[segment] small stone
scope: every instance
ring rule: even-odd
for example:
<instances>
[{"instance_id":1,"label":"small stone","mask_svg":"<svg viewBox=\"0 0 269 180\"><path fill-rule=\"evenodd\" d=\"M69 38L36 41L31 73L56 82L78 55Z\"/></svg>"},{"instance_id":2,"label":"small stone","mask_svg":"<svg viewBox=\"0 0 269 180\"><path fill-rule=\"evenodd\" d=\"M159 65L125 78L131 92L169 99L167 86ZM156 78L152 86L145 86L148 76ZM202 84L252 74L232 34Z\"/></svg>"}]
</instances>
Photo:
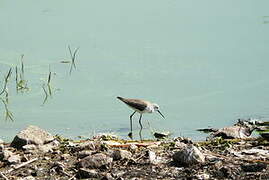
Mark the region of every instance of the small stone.
<instances>
[{"instance_id":1,"label":"small stone","mask_svg":"<svg viewBox=\"0 0 269 180\"><path fill-rule=\"evenodd\" d=\"M114 177L118 179L122 178L122 177L125 173L125 171L121 170L123 171L118 171L118 170L115 172L113 172L113 177Z\"/></svg>"},{"instance_id":2,"label":"small stone","mask_svg":"<svg viewBox=\"0 0 269 180\"><path fill-rule=\"evenodd\" d=\"M248 138L251 134L254 129L248 127L236 126L232 126L230 127L226 127L222 128L217 131L213 133L209 136L209 139L211 139L215 137L222 137L224 139L241 139Z\"/></svg>"},{"instance_id":3,"label":"small stone","mask_svg":"<svg viewBox=\"0 0 269 180\"><path fill-rule=\"evenodd\" d=\"M179 165L191 165L199 163L204 163L205 161L205 157L198 148L193 145L188 145L187 147L177 152L173 155L173 160Z\"/></svg>"},{"instance_id":4,"label":"small stone","mask_svg":"<svg viewBox=\"0 0 269 180\"><path fill-rule=\"evenodd\" d=\"M98 154L91 155L84 158L79 161L78 165L83 168L99 168L103 167L110 166L113 160L112 158L105 154L101 153L96 153Z\"/></svg>"},{"instance_id":5,"label":"small stone","mask_svg":"<svg viewBox=\"0 0 269 180\"><path fill-rule=\"evenodd\" d=\"M54 146L50 144L44 144L46 145L42 145L38 147L39 150L44 153L53 152L53 150Z\"/></svg>"},{"instance_id":6,"label":"small stone","mask_svg":"<svg viewBox=\"0 0 269 180\"><path fill-rule=\"evenodd\" d=\"M162 139L166 138L172 134L169 132L155 132L153 135L154 137L158 139Z\"/></svg>"},{"instance_id":7,"label":"small stone","mask_svg":"<svg viewBox=\"0 0 269 180\"><path fill-rule=\"evenodd\" d=\"M114 180L114 179L110 173L106 173L101 179L102 180Z\"/></svg>"},{"instance_id":8,"label":"small stone","mask_svg":"<svg viewBox=\"0 0 269 180\"><path fill-rule=\"evenodd\" d=\"M232 175L231 169L227 167L222 167L218 169L216 169L215 176L219 177L217 178L223 178L221 179L226 178L231 178L231 173Z\"/></svg>"},{"instance_id":9,"label":"small stone","mask_svg":"<svg viewBox=\"0 0 269 180\"><path fill-rule=\"evenodd\" d=\"M81 159L87 156L92 155L94 151L87 150L83 150L83 151L78 152L78 157Z\"/></svg>"},{"instance_id":10,"label":"small stone","mask_svg":"<svg viewBox=\"0 0 269 180\"><path fill-rule=\"evenodd\" d=\"M26 176L28 177L18 178L18 180L34 180L36 179L32 176Z\"/></svg>"},{"instance_id":11,"label":"small stone","mask_svg":"<svg viewBox=\"0 0 269 180\"><path fill-rule=\"evenodd\" d=\"M195 176L195 179L203 180L210 179L210 175L205 173L201 174L199 174Z\"/></svg>"},{"instance_id":12,"label":"small stone","mask_svg":"<svg viewBox=\"0 0 269 180\"><path fill-rule=\"evenodd\" d=\"M1 162L3 159L4 161L8 160L9 157L13 155L13 153L11 151L7 150L2 150L4 151L0 152L0 158Z\"/></svg>"},{"instance_id":13,"label":"small stone","mask_svg":"<svg viewBox=\"0 0 269 180\"><path fill-rule=\"evenodd\" d=\"M94 150L92 151L99 149L101 145L99 144L101 143L97 143L93 141L86 141L88 142L84 142L79 144L75 147L75 150L79 151L86 150Z\"/></svg>"},{"instance_id":14,"label":"small stone","mask_svg":"<svg viewBox=\"0 0 269 180\"><path fill-rule=\"evenodd\" d=\"M153 163L154 164L156 160L156 156L155 152L151 151L148 151L148 154L150 163Z\"/></svg>"},{"instance_id":15,"label":"small stone","mask_svg":"<svg viewBox=\"0 0 269 180\"><path fill-rule=\"evenodd\" d=\"M30 125L25 129L19 132L14 138L11 144L11 146L17 148L17 149L21 149L24 145L30 144L41 145L45 144L54 140L54 137L44 130L39 128L40 127Z\"/></svg>"},{"instance_id":16,"label":"small stone","mask_svg":"<svg viewBox=\"0 0 269 180\"><path fill-rule=\"evenodd\" d=\"M100 140L117 140L118 138L116 135L112 134L100 133L102 134L98 134L94 136L93 135L93 139Z\"/></svg>"},{"instance_id":17,"label":"small stone","mask_svg":"<svg viewBox=\"0 0 269 180\"><path fill-rule=\"evenodd\" d=\"M4 145L2 144L0 144L0 151L1 153L4 149Z\"/></svg>"},{"instance_id":18,"label":"small stone","mask_svg":"<svg viewBox=\"0 0 269 180\"><path fill-rule=\"evenodd\" d=\"M61 156L61 160L68 160L69 159L71 155L69 154L62 154Z\"/></svg>"},{"instance_id":19,"label":"small stone","mask_svg":"<svg viewBox=\"0 0 269 180\"><path fill-rule=\"evenodd\" d=\"M37 148L37 146L33 144L28 144L23 146L22 145L22 149L27 151L32 150L38 149Z\"/></svg>"},{"instance_id":20,"label":"small stone","mask_svg":"<svg viewBox=\"0 0 269 180\"><path fill-rule=\"evenodd\" d=\"M184 143L180 141L175 141L175 147L180 149L185 148L186 148L187 145Z\"/></svg>"},{"instance_id":21,"label":"small stone","mask_svg":"<svg viewBox=\"0 0 269 180\"><path fill-rule=\"evenodd\" d=\"M148 153L149 161L151 164L160 164L158 163L162 162L163 159L160 157L158 157L154 151L150 151L149 149Z\"/></svg>"},{"instance_id":22,"label":"small stone","mask_svg":"<svg viewBox=\"0 0 269 180\"><path fill-rule=\"evenodd\" d=\"M45 156L43 159L46 160L50 160L50 157Z\"/></svg>"},{"instance_id":23,"label":"small stone","mask_svg":"<svg viewBox=\"0 0 269 180\"><path fill-rule=\"evenodd\" d=\"M53 154L57 154L58 155L63 153L59 150L56 150L51 153Z\"/></svg>"},{"instance_id":24,"label":"small stone","mask_svg":"<svg viewBox=\"0 0 269 180\"><path fill-rule=\"evenodd\" d=\"M138 148L138 146L134 144L132 144L129 146L129 150L133 152L137 150Z\"/></svg>"},{"instance_id":25,"label":"small stone","mask_svg":"<svg viewBox=\"0 0 269 180\"><path fill-rule=\"evenodd\" d=\"M54 139L53 141L48 144L50 144L54 147L56 147L60 145L60 142L58 140Z\"/></svg>"},{"instance_id":26,"label":"small stone","mask_svg":"<svg viewBox=\"0 0 269 180\"><path fill-rule=\"evenodd\" d=\"M60 162L56 162L52 165L51 169L53 169L57 172L59 172L64 171L65 167L66 166L62 163Z\"/></svg>"},{"instance_id":27,"label":"small stone","mask_svg":"<svg viewBox=\"0 0 269 180\"><path fill-rule=\"evenodd\" d=\"M81 168L78 170L77 177L77 178L81 179L88 178L99 178L99 175L97 171L93 169L89 170L90 169Z\"/></svg>"},{"instance_id":28,"label":"small stone","mask_svg":"<svg viewBox=\"0 0 269 180\"><path fill-rule=\"evenodd\" d=\"M132 153L126 150L120 150L122 149L118 150L115 150L112 154L112 156L113 160L117 160L130 159L132 157Z\"/></svg>"},{"instance_id":29,"label":"small stone","mask_svg":"<svg viewBox=\"0 0 269 180\"><path fill-rule=\"evenodd\" d=\"M243 171L248 172L260 172L264 169L266 169L267 165L268 164L262 163L254 163L252 164L242 164L241 167Z\"/></svg>"},{"instance_id":30,"label":"small stone","mask_svg":"<svg viewBox=\"0 0 269 180\"><path fill-rule=\"evenodd\" d=\"M17 164L21 162L21 157L18 155L11 155L7 160L9 164Z\"/></svg>"}]
</instances>

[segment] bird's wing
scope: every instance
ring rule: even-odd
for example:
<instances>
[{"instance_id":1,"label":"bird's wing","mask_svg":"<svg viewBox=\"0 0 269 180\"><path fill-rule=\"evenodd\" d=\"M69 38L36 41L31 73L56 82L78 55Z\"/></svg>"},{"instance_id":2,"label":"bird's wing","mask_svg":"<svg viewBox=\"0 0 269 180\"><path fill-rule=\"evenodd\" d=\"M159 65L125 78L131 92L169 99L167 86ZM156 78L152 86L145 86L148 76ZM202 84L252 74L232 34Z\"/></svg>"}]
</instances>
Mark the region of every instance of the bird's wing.
<instances>
[{"instance_id":1,"label":"bird's wing","mask_svg":"<svg viewBox=\"0 0 269 180\"><path fill-rule=\"evenodd\" d=\"M136 109L140 111L142 111L146 109L147 105L146 103L138 99L123 99L122 101L129 106Z\"/></svg>"}]
</instances>

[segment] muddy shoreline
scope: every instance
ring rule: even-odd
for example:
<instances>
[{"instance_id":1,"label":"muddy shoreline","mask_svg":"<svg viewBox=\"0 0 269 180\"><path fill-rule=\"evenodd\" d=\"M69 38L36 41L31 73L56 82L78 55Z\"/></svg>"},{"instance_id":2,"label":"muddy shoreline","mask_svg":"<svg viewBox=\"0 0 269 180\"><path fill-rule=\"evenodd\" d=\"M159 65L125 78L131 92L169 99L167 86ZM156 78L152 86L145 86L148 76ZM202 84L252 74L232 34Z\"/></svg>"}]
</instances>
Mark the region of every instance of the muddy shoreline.
<instances>
[{"instance_id":1,"label":"muddy shoreline","mask_svg":"<svg viewBox=\"0 0 269 180\"><path fill-rule=\"evenodd\" d=\"M269 179L269 141L261 137L255 138L241 138L226 139L219 137L206 141L196 142L192 142L191 139L179 137L170 139L155 140L135 141L120 139L114 136L105 134L95 136L90 139L78 140L73 140L58 136L52 136L47 132L35 126L30 126L16 135L11 143L0 142L0 179L8 180L17 179L70 179L142 179Z\"/></svg>"}]
</instances>

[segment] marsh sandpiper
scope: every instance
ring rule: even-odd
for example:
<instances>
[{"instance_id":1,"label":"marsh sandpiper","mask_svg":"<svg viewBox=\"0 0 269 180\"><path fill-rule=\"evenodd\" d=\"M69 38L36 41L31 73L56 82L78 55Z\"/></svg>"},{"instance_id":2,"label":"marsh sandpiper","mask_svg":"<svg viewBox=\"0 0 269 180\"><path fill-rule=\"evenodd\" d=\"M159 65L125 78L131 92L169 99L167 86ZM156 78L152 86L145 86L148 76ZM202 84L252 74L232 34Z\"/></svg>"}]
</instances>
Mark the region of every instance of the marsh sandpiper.
<instances>
[{"instance_id":1,"label":"marsh sandpiper","mask_svg":"<svg viewBox=\"0 0 269 180\"><path fill-rule=\"evenodd\" d=\"M164 118L165 118L163 114L160 112L159 107L157 104L153 103L150 102L145 100L139 99L129 99L120 97L116 97L127 105L135 111L130 115L130 127L131 131L128 135L131 139L132 137L132 119L133 115L137 112L140 113L139 122L142 131L142 125L141 120L143 112L144 113L152 113L156 111Z\"/></svg>"}]
</instances>

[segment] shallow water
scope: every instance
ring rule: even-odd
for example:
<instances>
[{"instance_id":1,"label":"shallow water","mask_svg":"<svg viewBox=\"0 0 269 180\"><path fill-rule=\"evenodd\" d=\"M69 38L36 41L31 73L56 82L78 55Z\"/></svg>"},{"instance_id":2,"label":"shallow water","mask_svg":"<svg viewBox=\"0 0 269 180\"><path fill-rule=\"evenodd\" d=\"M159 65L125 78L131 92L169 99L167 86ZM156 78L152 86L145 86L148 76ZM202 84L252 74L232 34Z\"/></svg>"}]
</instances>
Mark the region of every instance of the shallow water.
<instances>
[{"instance_id":1,"label":"shallow water","mask_svg":"<svg viewBox=\"0 0 269 180\"><path fill-rule=\"evenodd\" d=\"M70 138L82 135L87 137L99 132L112 132L126 138L129 130L129 116L132 112L129 108L117 100L116 96L145 99L160 104L162 113L167 117L164 121L158 114L147 114L143 116L144 123L143 137L147 138L151 137L151 131L170 131L175 136L185 136L200 140L204 135L194 129L211 126L220 127L234 123L237 118L246 118L251 117L268 118L269 102L268 58L269 36L268 13L268 1L262 1L256 2L247 0L218 2L208 0L199 2L195 1L141 1L129 2L116 0L112 2L78 0L73 2L32 0L20 1L0 1L0 68L1 82L10 67L20 66L20 54L24 54L25 75L30 91L18 94L14 89L14 70L9 83L9 107L14 116L14 122L4 120L4 106L1 106L0 137L5 140L11 140L18 131L30 124L38 125L54 134L60 134ZM52 96L42 105L45 95L41 86L46 81L49 71L49 65L53 74L51 80ZM70 64L59 63L63 60L70 60L68 45L74 49L79 46L76 62L76 68L69 74ZM134 125L136 138L140 127L135 116ZM149 128L146 120L150 120L151 128Z\"/></svg>"}]
</instances>

